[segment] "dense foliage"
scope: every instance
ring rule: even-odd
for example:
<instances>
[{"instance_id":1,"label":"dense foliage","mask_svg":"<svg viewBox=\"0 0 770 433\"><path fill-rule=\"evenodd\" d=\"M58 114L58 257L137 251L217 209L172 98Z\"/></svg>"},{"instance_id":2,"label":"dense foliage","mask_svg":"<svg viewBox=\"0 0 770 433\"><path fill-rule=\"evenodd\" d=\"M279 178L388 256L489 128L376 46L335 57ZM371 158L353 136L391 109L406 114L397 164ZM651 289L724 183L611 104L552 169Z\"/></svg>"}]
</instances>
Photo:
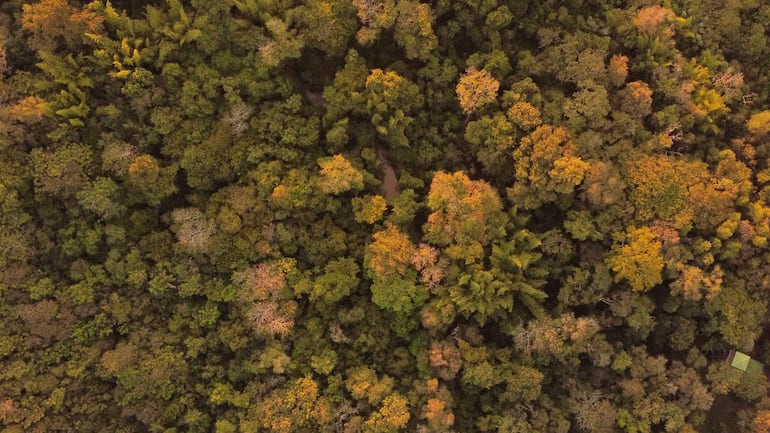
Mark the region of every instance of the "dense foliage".
<instances>
[{"instance_id":1,"label":"dense foliage","mask_svg":"<svg viewBox=\"0 0 770 433\"><path fill-rule=\"evenodd\" d=\"M770 364L767 310L770 292L770 4L760 0L302 0L35 0L4 0L0 5L0 416L2 432L500 432L770 432L769 380L761 373L743 373L724 361L731 349Z\"/></svg>"}]
</instances>

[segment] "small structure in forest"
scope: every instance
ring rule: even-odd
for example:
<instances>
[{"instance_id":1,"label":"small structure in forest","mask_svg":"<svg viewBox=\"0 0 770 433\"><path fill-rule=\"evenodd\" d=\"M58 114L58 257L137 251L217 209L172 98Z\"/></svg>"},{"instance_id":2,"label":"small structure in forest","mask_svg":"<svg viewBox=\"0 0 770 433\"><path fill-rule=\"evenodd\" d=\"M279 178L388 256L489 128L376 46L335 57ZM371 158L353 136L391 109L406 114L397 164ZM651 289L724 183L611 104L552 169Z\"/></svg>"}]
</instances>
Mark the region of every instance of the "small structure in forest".
<instances>
[{"instance_id":1,"label":"small structure in forest","mask_svg":"<svg viewBox=\"0 0 770 433\"><path fill-rule=\"evenodd\" d=\"M757 371L761 372L763 368L763 364L753 359L748 355L739 351L731 350L727 358L727 362L733 367L745 373L747 372L752 373Z\"/></svg>"}]
</instances>

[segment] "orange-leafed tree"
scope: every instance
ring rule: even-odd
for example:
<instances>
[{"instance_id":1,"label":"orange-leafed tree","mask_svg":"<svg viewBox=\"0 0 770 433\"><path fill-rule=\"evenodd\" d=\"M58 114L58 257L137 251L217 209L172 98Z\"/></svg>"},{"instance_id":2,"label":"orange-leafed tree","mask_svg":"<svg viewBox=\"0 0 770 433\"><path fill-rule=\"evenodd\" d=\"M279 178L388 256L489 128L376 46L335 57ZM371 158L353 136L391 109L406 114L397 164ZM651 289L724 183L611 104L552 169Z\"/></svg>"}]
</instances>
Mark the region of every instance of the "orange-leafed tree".
<instances>
[{"instance_id":1,"label":"orange-leafed tree","mask_svg":"<svg viewBox=\"0 0 770 433\"><path fill-rule=\"evenodd\" d=\"M365 422L363 426L366 433L390 433L395 432L405 427L409 421L410 415L406 398L398 393L394 393L384 398L381 408L370 416Z\"/></svg>"},{"instance_id":2,"label":"orange-leafed tree","mask_svg":"<svg viewBox=\"0 0 770 433\"><path fill-rule=\"evenodd\" d=\"M628 57L624 55L616 55L618 54L612 56L609 63L608 72L609 79L611 84L617 87L621 87L625 82L628 75Z\"/></svg>"},{"instance_id":3,"label":"orange-leafed tree","mask_svg":"<svg viewBox=\"0 0 770 433\"><path fill-rule=\"evenodd\" d=\"M753 425L755 433L770 433L770 410L762 410L758 411L753 421Z\"/></svg>"},{"instance_id":4,"label":"orange-leafed tree","mask_svg":"<svg viewBox=\"0 0 770 433\"><path fill-rule=\"evenodd\" d=\"M16 122L28 124L33 124L42 120L47 108L45 101L35 96L28 96L17 101L13 104L9 106L0 107L0 116ZM2 74L1 69L0 74Z\"/></svg>"},{"instance_id":5,"label":"orange-leafed tree","mask_svg":"<svg viewBox=\"0 0 770 433\"><path fill-rule=\"evenodd\" d=\"M143 154L134 158L128 167L129 183L138 185L153 184L158 180L160 173L160 167L157 161L153 156L147 154Z\"/></svg>"},{"instance_id":6,"label":"orange-leafed tree","mask_svg":"<svg viewBox=\"0 0 770 433\"><path fill-rule=\"evenodd\" d=\"M670 285L672 294L680 294L686 299L696 301L701 300L705 294L706 299L710 301L718 294L722 287L723 277L723 272L718 264L709 273L696 266L684 265L680 265L678 268L680 272L676 280Z\"/></svg>"},{"instance_id":7,"label":"orange-leafed tree","mask_svg":"<svg viewBox=\"0 0 770 433\"><path fill-rule=\"evenodd\" d=\"M472 181L464 172L447 173L440 171L434 174L427 200L428 205L432 212L423 228L425 235L425 240L436 245L447 245L454 244L478 249L501 235L507 218L502 209L502 203L495 189L483 180Z\"/></svg>"},{"instance_id":8,"label":"orange-leafed tree","mask_svg":"<svg viewBox=\"0 0 770 433\"><path fill-rule=\"evenodd\" d=\"M455 416L452 410L454 400L451 392L445 385L441 385L437 378L432 378L427 380L417 380L413 382L413 388L418 394L422 396L422 404L418 419L420 423L415 431L426 433L437 433L450 431L455 421Z\"/></svg>"},{"instance_id":9,"label":"orange-leafed tree","mask_svg":"<svg viewBox=\"0 0 770 433\"><path fill-rule=\"evenodd\" d=\"M621 93L621 103L623 111L632 115L633 116L641 118L651 113L652 101L653 103L652 97L653 93L649 85L641 81L634 81L627 84L625 88Z\"/></svg>"},{"instance_id":10,"label":"orange-leafed tree","mask_svg":"<svg viewBox=\"0 0 770 433\"><path fill-rule=\"evenodd\" d=\"M649 36L664 35L669 36L673 36L673 31L666 25L675 15L673 11L662 6L656 5L652 5L641 9L632 20L633 25L641 32Z\"/></svg>"},{"instance_id":11,"label":"orange-leafed tree","mask_svg":"<svg viewBox=\"0 0 770 433\"><path fill-rule=\"evenodd\" d=\"M69 4L67 0L42 0L33 4L23 4L22 9L22 27L31 33L30 46L38 50L53 51L58 45L58 40L63 40L70 48L85 39L85 33L96 34L102 32L102 18L96 14L87 10L79 10Z\"/></svg>"},{"instance_id":12,"label":"orange-leafed tree","mask_svg":"<svg viewBox=\"0 0 770 433\"><path fill-rule=\"evenodd\" d=\"M462 356L454 341L450 340L432 342L429 353L429 360L436 373L441 379L449 381L455 378L462 366Z\"/></svg>"},{"instance_id":13,"label":"orange-leafed tree","mask_svg":"<svg viewBox=\"0 0 770 433\"><path fill-rule=\"evenodd\" d=\"M13 400L9 398L5 398L0 404L0 421L5 425L20 422L22 417L20 416L21 414Z\"/></svg>"},{"instance_id":14,"label":"orange-leafed tree","mask_svg":"<svg viewBox=\"0 0 770 433\"><path fill-rule=\"evenodd\" d=\"M496 99L500 84L489 72L483 69L481 70L471 67L466 70L461 76L455 90L461 107L464 113L469 115L483 106L495 101Z\"/></svg>"},{"instance_id":15,"label":"orange-leafed tree","mask_svg":"<svg viewBox=\"0 0 770 433\"><path fill-rule=\"evenodd\" d=\"M453 425L455 420L455 417L446 401L435 397L427 400L423 408L421 416L427 421L428 427L430 432L442 432L449 431Z\"/></svg>"}]
</instances>

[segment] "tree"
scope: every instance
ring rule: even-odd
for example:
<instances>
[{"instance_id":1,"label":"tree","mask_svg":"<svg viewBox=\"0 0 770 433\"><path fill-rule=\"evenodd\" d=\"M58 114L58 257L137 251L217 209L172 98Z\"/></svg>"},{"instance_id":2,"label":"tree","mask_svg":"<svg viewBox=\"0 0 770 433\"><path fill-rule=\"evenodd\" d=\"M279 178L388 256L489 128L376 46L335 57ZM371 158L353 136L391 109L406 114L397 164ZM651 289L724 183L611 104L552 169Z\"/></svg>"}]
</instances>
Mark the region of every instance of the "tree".
<instances>
[{"instance_id":1,"label":"tree","mask_svg":"<svg viewBox=\"0 0 770 433\"><path fill-rule=\"evenodd\" d=\"M672 294L680 294L687 299L698 301L705 295L707 300L713 300L722 288L723 276L723 272L720 266L716 265L709 273L698 267L687 265L679 265L679 277L671 284Z\"/></svg>"},{"instance_id":2,"label":"tree","mask_svg":"<svg viewBox=\"0 0 770 433\"><path fill-rule=\"evenodd\" d=\"M233 273L232 280L239 288L238 298L244 302L246 323L253 328L257 335L270 337L275 336L286 336L292 332L294 325L294 316L298 306L292 299L292 294L287 288L287 274L291 272L294 265L291 260L283 260L272 263L264 263Z\"/></svg>"},{"instance_id":3,"label":"tree","mask_svg":"<svg viewBox=\"0 0 770 433\"><path fill-rule=\"evenodd\" d=\"M666 36L673 36L673 31L663 25L668 23L675 15L671 10L662 6L654 5L642 8L635 16L632 21L639 31L649 36L654 36L661 33Z\"/></svg>"},{"instance_id":4,"label":"tree","mask_svg":"<svg viewBox=\"0 0 770 433\"><path fill-rule=\"evenodd\" d=\"M656 217L666 220L672 221L677 228L687 226L692 216L687 210L688 187L700 180L708 179L708 173L706 165L699 161L683 159L674 159L663 156L641 156L636 158L629 158L627 170L629 183L632 187L631 195L636 211L636 218L641 221L646 221Z\"/></svg>"},{"instance_id":5,"label":"tree","mask_svg":"<svg viewBox=\"0 0 770 433\"><path fill-rule=\"evenodd\" d=\"M375 278L370 288L372 295L372 302L381 308L399 314L401 318L407 318L414 310L418 308L428 299L429 295L427 288L416 283L416 273L411 269L405 276L394 276L379 278Z\"/></svg>"},{"instance_id":6,"label":"tree","mask_svg":"<svg viewBox=\"0 0 770 433\"><path fill-rule=\"evenodd\" d=\"M477 160L482 164L485 173L495 180L495 184L506 184L512 180L510 167L513 163L511 154L519 132L515 125L517 121L521 120L525 123L533 119L513 119L511 117L520 114L526 117L526 113L513 112L515 106L508 111L508 118L497 112L494 116L483 116L477 120L468 122L465 129L465 140L471 144L471 149L475 152Z\"/></svg>"},{"instance_id":7,"label":"tree","mask_svg":"<svg viewBox=\"0 0 770 433\"><path fill-rule=\"evenodd\" d=\"M651 113L652 101L653 103L652 94L653 93L648 84L641 81L634 81L626 84L625 88L621 93L621 105L623 110L627 113L635 117L641 118Z\"/></svg>"},{"instance_id":8,"label":"tree","mask_svg":"<svg viewBox=\"0 0 770 433\"><path fill-rule=\"evenodd\" d=\"M313 286L313 290L310 295L310 301L321 301L332 304L355 291L359 283L359 279L357 275L359 272L359 267L352 258L341 258L329 262L324 268L324 274L317 278Z\"/></svg>"},{"instance_id":9,"label":"tree","mask_svg":"<svg viewBox=\"0 0 770 433\"><path fill-rule=\"evenodd\" d=\"M307 376L293 380L287 386L274 390L266 398L260 399L255 408L255 414L262 428L281 433L288 433L305 429L321 429L328 428L331 422L331 404L325 396L321 395L318 384L311 376Z\"/></svg>"},{"instance_id":10,"label":"tree","mask_svg":"<svg viewBox=\"0 0 770 433\"><path fill-rule=\"evenodd\" d=\"M762 111L751 116L747 123L747 127L750 133L760 138L766 136L770 131L770 111Z\"/></svg>"},{"instance_id":11,"label":"tree","mask_svg":"<svg viewBox=\"0 0 770 433\"><path fill-rule=\"evenodd\" d=\"M624 193L626 185L622 178L619 170L617 166L600 161L591 161L589 169L585 174L585 178L582 186L584 198L592 208L597 209L605 208L619 203L625 198Z\"/></svg>"},{"instance_id":12,"label":"tree","mask_svg":"<svg viewBox=\"0 0 770 433\"><path fill-rule=\"evenodd\" d=\"M482 326L488 319L503 317L513 309L516 297L527 311L536 317L544 317L546 313L541 304L549 295L538 288L545 284L544 278L548 273L537 263L543 255L536 250L540 245L540 240L532 233L525 229L516 229L504 240L494 242L488 255L482 264L468 262L468 253L462 251L455 254L447 253L450 257L456 260L465 258L464 271L459 275L446 279L444 286L448 286L446 292L441 291L457 306L457 311L467 316L473 316Z\"/></svg>"},{"instance_id":13,"label":"tree","mask_svg":"<svg viewBox=\"0 0 770 433\"><path fill-rule=\"evenodd\" d=\"M356 197L352 199L353 208L356 221L369 224L373 224L382 218L383 214L387 208L387 202L381 195L367 195L363 197Z\"/></svg>"},{"instance_id":14,"label":"tree","mask_svg":"<svg viewBox=\"0 0 770 433\"><path fill-rule=\"evenodd\" d=\"M391 394L395 383L394 379L386 375L382 375L379 379L375 370L365 366L351 368L346 372L347 378L345 381L345 387L350 392L352 397L359 400L363 399L367 400L370 404L380 404L387 396Z\"/></svg>"},{"instance_id":15,"label":"tree","mask_svg":"<svg viewBox=\"0 0 770 433\"><path fill-rule=\"evenodd\" d=\"M119 199L120 187L110 178L99 177L94 181L77 193L78 200L84 208L96 214L104 220L108 220L119 215L125 211L125 207L121 204Z\"/></svg>"},{"instance_id":16,"label":"tree","mask_svg":"<svg viewBox=\"0 0 770 433\"><path fill-rule=\"evenodd\" d=\"M31 125L40 122L43 118L48 107L45 101L38 97L34 96L28 96L16 101L13 105L0 107L0 114L3 118L7 118L12 121Z\"/></svg>"},{"instance_id":17,"label":"tree","mask_svg":"<svg viewBox=\"0 0 770 433\"><path fill-rule=\"evenodd\" d=\"M415 119L407 114L423 105L423 99L418 86L407 79L392 71L386 71L378 68L372 70L366 80L366 86L367 106L372 124L375 128L376 132L394 146L408 146L409 142L405 134L406 127Z\"/></svg>"},{"instance_id":18,"label":"tree","mask_svg":"<svg viewBox=\"0 0 770 433\"><path fill-rule=\"evenodd\" d=\"M345 53L349 39L356 31L356 22L355 9L353 3L349 1L338 1L313 0L291 10L291 14L304 28L301 33L305 35L307 46L321 49L330 55L337 56Z\"/></svg>"},{"instance_id":19,"label":"tree","mask_svg":"<svg viewBox=\"0 0 770 433\"><path fill-rule=\"evenodd\" d=\"M421 413L421 417L425 418L432 432L437 432L446 431L451 428L454 423L455 416L451 411L451 407L448 407L447 402L439 398L429 398L425 404Z\"/></svg>"},{"instance_id":20,"label":"tree","mask_svg":"<svg viewBox=\"0 0 770 433\"><path fill-rule=\"evenodd\" d=\"M270 35L261 37L259 52L261 60L269 67L276 67L287 59L295 59L301 57L304 42L302 38L297 35L297 31L291 28L282 20L275 17L271 17L265 22L265 26Z\"/></svg>"},{"instance_id":21,"label":"tree","mask_svg":"<svg viewBox=\"0 0 770 433\"><path fill-rule=\"evenodd\" d=\"M181 208L173 211L172 218L177 227L177 238L180 244L194 253L202 253L206 251L210 245L210 241L216 230L216 226L214 222L210 220L197 208Z\"/></svg>"},{"instance_id":22,"label":"tree","mask_svg":"<svg viewBox=\"0 0 770 433\"><path fill-rule=\"evenodd\" d=\"M373 241L368 248L368 256L367 265L377 277L386 277L392 275L402 275L406 274L408 268L415 248L411 240L394 225L389 225L383 230L378 232L373 235Z\"/></svg>"},{"instance_id":23,"label":"tree","mask_svg":"<svg viewBox=\"0 0 770 433\"><path fill-rule=\"evenodd\" d=\"M579 132L587 128L598 130L607 128L607 116L611 111L612 108L609 101L607 91L605 87L591 82L581 85L580 89L571 95L573 96L565 102L563 108L565 116L569 119L568 125L572 131Z\"/></svg>"},{"instance_id":24,"label":"tree","mask_svg":"<svg viewBox=\"0 0 770 433\"><path fill-rule=\"evenodd\" d=\"M433 31L432 24L434 18L430 5L412 0L398 0L396 7L398 13L394 30L394 40L405 50L405 54L408 59L414 59L427 60L438 44L438 39Z\"/></svg>"},{"instance_id":25,"label":"tree","mask_svg":"<svg viewBox=\"0 0 770 433\"><path fill-rule=\"evenodd\" d=\"M540 111L530 103L525 101L518 101L511 106L506 113L507 118L516 125L525 130L529 130L540 125L542 123Z\"/></svg>"},{"instance_id":26,"label":"tree","mask_svg":"<svg viewBox=\"0 0 770 433\"><path fill-rule=\"evenodd\" d=\"M262 302L254 303L246 312L245 318L249 326L253 328L258 335L265 336L286 336L290 334L294 327L294 317L297 307L295 302L288 302L281 304L272 300Z\"/></svg>"},{"instance_id":27,"label":"tree","mask_svg":"<svg viewBox=\"0 0 770 433\"><path fill-rule=\"evenodd\" d=\"M608 69L608 74L610 82L613 86L620 87L624 84L628 75L628 56L615 54L611 57Z\"/></svg>"},{"instance_id":28,"label":"tree","mask_svg":"<svg viewBox=\"0 0 770 433\"><path fill-rule=\"evenodd\" d=\"M604 397L603 393L594 390L593 392L580 394L576 399L574 408L576 421L579 428L593 432L599 433L604 432L608 433L613 431L615 422L616 412L615 407L608 401Z\"/></svg>"},{"instance_id":29,"label":"tree","mask_svg":"<svg viewBox=\"0 0 770 433\"><path fill-rule=\"evenodd\" d=\"M442 280L444 273L441 265L437 263L439 254L439 251L427 244L421 243L412 256L411 261L416 270L420 272L421 282L427 286L431 290Z\"/></svg>"},{"instance_id":30,"label":"tree","mask_svg":"<svg viewBox=\"0 0 770 433\"><path fill-rule=\"evenodd\" d=\"M495 102L500 84L489 72L472 67L467 69L461 76L456 88L457 97L463 112L469 115L476 111L483 106Z\"/></svg>"},{"instance_id":31,"label":"tree","mask_svg":"<svg viewBox=\"0 0 770 433\"><path fill-rule=\"evenodd\" d=\"M662 282L663 258L661 254L662 244L648 227L636 228L630 227L624 244L614 246L612 255L607 258L606 263L615 273L615 281L626 280L634 291L646 291Z\"/></svg>"},{"instance_id":32,"label":"tree","mask_svg":"<svg viewBox=\"0 0 770 433\"><path fill-rule=\"evenodd\" d=\"M417 274L411 263L415 248L411 240L394 225L388 225L387 228L374 234L373 241L367 248L364 262L373 281L371 288L373 302L381 308L399 313L409 313L424 303L428 296L427 288L415 283Z\"/></svg>"},{"instance_id":33,"label":"tree","mask_svg":"<svg viewBox=\"0 0 770 433\"><path fill-rule=\"evenodd\" d=\"M58 45L57 39L61 38L70 48L83 41L85 33L97 34L102 32L102 24L103 18L87 10L80 11L69 5L66 0L42 0L34 4L23 4L22 27L33 34L31 45L36 49L52 52Z\"/></svg>"},{"instance_id":34,"label":"tree","mask_svg":"<svg viewBox=\"0 0 770 433\"><path fill-rule=\"evenodd\" d=\"M451 340L446 340L442 341L434 341L431 345L429 353L430 366L435 370L437 376L445 381L449 381L455 378L462 366L462 358L460 352L455 343Z\"/></svg>"},{"instance_id":35,"label":"tree","mask_svg":"<svg viewBox=\"0 0 770 433\"><path fill-rule=\"evenodd\" d=\"M397 17L397 13L395 0L353 0L353 5L356 9L359 20L363 25L357 32L356 37L358 43L364 46L370 45L376 41L382 30L393 26Z\"/></svg>"},{"instance_id":36,"label":"tree","mask_svg":"<svg viewBox=\"0 0 770 433\"><path fill-rule=\"evenodd\" d=\"M576 186L583 182L584 177L589 168L589 164L576 155L576 147L566 130L548 125L542 125L537 128L520 142L513 152L513 157L516 162L515 169L515 180L514 185L506 190L510 199L526 209L535 209L546 203L557 201L559 197L572 194Z\"/></svg>"},{"instance_id":37,"label":"tree","mask_svg":"<svg viewBox=\"0 0 770 433\"><path fill-rule=\"evenodd\" d=\"M147 203L155 205L159 204L161 200L175 191L174 176L176 173L176 167L169 167L165 168L161 167L156 158L148 154L141 154L133 158L127 169L126 184L129 190L138 193L139 197ZM122 149L114 149L117 154L113 155L117 158L128 158L133 152L125 148ZM115 161L116 165L121 162Z\"/></svg>"},{"instance_id":38,"label":"tree","mask_svg":"<svg viewBox=\"0 0 770 433\"><path fill-rule=\"evenodd\" d=\"M753 420L753 426L756 433L770 433L770 411L766 410L762 410L757 412L757 413Z\"/></svg>"},{"instance_id":39,"label":"tree","mask_svg":"<svg viewBox=\"0 0 770 433\"><path fill-rule=\"evenodd\" d=\"M410 415L406 398L397 393L386 396L379 410L371 415L365 422L363 431L367 433L390 433L395 432L405 427L410 419Z\"/></svg>"},{"instance_id":40,"label":"tree","mask_svg":"<svg viewBox=\"0 0 770 433\"><path fill-rule=\"evenodd\" d=\"M363 177L362 173L352 166L352 164L340 154L337 154L332 157L320 159L318 163L321 168L320 176L318 182L318 186L324 193L339 194L348 191L352 189L359 190L363 188Z\"/></svg>"},{"instance_id":41,"label":"tree","mask_svg":"<svg viewBox=\"0 0 770 433\"><path fill-rule=\"evenodd\" d=\"M427 203L432 212L423 228L426 240L431 243L442 246L453 244L463 247L468 254L468 258L474 257L480 248L501 235L507 218L502 211L502 203L496 191L484 180L473 181L464 173L460 171L451 174L440 171L434 174L427 199Z\"/></svg>"},{"instance_id":42,"label":"tree","mask_svg":"<svg viewBox=\"0 0 770 433\"><path fill-rule=\"evenodd\" d=\"M185 171L187 184L195 189L206 190L213 190L217 185L231 181L233 177L233 171L228 161L223 161L217 157L226 153L234 146L233 142L235 137L231 132L231 127L222 121L214 125L210 134L202 143L187 145L180 160L180 167Z\"/></svg>"},{"instance_id":43,"label":"tree","mask_svg":"<svg viewBox=\"0 0 770 433\"><path fill-rule=\"evenodd\" d=\"M87 146L80 144L67 144L51 152L46 152L39 148L33 150L30 154L36 189L41 192L52 194L60 194L64 196L69 196L75 193L87 181L92 165L92 152Z\"/></svg>"},{"instance_id":44,"label":"tree","mask_svg":"<svg viewBox=\"0 0 770 433\"><path fill-rule=\"evenodd\" d=\"M738 281L726 275L721 289L711 301L704 306L710 320L709 326L721 334L722 340L731 346L750 353L762 331L753 325L767 312L767 303L756 299L752 299L743 282Z\"/></svg>"}]
</instances>

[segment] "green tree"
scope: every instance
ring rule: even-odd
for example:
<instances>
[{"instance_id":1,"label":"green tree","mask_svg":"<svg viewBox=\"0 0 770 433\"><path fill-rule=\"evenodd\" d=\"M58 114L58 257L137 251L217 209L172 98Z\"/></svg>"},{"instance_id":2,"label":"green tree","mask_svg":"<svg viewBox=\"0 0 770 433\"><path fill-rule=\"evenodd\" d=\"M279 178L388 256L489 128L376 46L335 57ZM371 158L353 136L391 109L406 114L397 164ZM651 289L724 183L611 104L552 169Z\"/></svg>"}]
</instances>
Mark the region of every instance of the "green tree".
<instances>
[{"instance_id":1,"label":"green tree","mask_svg":"<svg viewBox=\"0 0 770 433\"><path fill-rule=\"evenodd\" d=\"M427 60L438 45L438 39L434 33L432 26L434 19L433 13L429 5L421 2L409 0L398 0L396 7L398 13L394 29L394 39L405 51L406 59L414 59Z\"/></svg>"},{"instance_id":2,"label":"green tree","mask_svg":"<svg viewBox=\"0 0 770 433\"><path fill-rule=\"evenodd\" d=\"M393 71L384 71L380 69L373 69L366 80L367 107L371 120L378 134L383 137L394 146L409 146L409 141L405 134L406 127L415 119L407 114L417 109L423 104L423 99L418 86Z\"/></svg>"}]
</instances>

